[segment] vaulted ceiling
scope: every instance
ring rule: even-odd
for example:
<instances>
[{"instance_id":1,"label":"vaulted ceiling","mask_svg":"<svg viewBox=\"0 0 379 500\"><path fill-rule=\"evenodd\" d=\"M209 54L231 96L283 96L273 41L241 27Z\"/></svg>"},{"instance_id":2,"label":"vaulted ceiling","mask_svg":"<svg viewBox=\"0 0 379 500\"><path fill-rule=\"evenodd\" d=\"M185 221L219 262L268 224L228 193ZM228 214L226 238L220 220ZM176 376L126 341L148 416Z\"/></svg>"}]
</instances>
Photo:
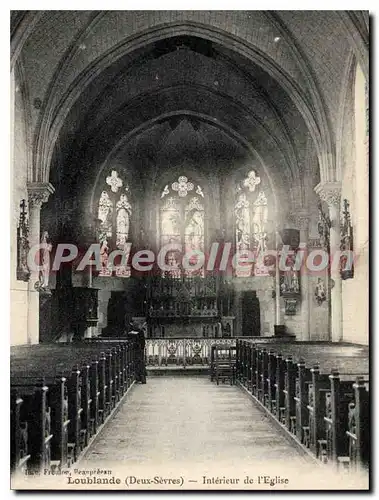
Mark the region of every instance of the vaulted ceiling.
<instances>
[{"instance_id":1,"label":"vaulted ceiling","mask_svg":"<svg viewBox=\"0 0 379 500\"><path fill-rule=\"evenodd\" d=\"M199 166L224 171L243 161L255 163L265 169L276 188L292 195L294 204L302 206L305 200L304 179L310 169L320 168L320 176L334 178L334 152L340 107L341 88L352 53L366 72L368 65L368 17L363 12L303 11L29 11L13 11L11 18L12 39L11 46L18 84L25 100L25 110L30 128L33 180L59 182L62 176L75 180L82 174L93 180L106 161L131 162L134 153L134 168L143 176L147 169L175 163L181 154Z\"/></svg>"}]
</instances>

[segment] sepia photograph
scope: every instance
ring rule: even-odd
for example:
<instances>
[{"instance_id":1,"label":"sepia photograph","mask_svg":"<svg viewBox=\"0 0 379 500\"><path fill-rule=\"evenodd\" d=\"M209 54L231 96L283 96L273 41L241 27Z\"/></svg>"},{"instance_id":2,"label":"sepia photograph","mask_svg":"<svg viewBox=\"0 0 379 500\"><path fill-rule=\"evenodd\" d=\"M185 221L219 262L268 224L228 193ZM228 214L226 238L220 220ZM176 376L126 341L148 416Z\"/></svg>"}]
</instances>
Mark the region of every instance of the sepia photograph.
<instances>
[{"instance_id":1,"label":"sepia photograph","mask_svg":"<svg viewBox=\"0 0 379 500\"><path fill-rule=\"evenodd\" d=\"M10 434L10 490L89 491L369 491L371 474L369 287L369 79L370 13L365 10L10 10L10 20Z\"/></svg>"}]
</instances>

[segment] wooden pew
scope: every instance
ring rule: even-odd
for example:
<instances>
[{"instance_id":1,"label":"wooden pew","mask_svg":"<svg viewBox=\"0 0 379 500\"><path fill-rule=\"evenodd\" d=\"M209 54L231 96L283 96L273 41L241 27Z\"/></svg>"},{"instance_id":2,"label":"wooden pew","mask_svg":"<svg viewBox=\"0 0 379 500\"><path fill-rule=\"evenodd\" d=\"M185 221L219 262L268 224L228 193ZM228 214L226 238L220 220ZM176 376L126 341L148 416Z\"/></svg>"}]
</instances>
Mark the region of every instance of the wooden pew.
<instances>
[{"instance_id":1,"label":"wooden pew","mask_svg":"<svg viewBox=\"0 0 379 500\"><path fill-rule=\"evenodd\" d=\"M308 448L310 447L310 439L309 416L308 408L309 404L309 386L312 381L312 374L310 369L306 367L306 364L304 360L300 360L297 364L297 372L295 392L295 397L294 397L296 408L296 436L298 440Z\"/></svg>"},{"instance_id":2,"label":"wooden pew","mask_svg":"<svg viewBox=\"0 0 379 500\"><path fill-rule=\"evenodd\" d=\"M257 383L257 376L256 378L257 370L257 350L255 344L248 343L248 348L250 352L249 357L249 366L247 367L248 377L248 386L252 395L258 398Z\"/></svg>"},{"instance_id":3,"label":"wooden pew","mask_svg":"<svg viewBox=\"0 0 379 500\"><path fill-rule=\"evenodd\" d=\"M255 391L257 399L262 403L263 403L264 399L264 395L262 391L263 366L263 352L264 348L257 348L254 353L254 348L253 351L255 359Z\"/></svg>"},{"instance_id":4,"label":"wooden pew","mask_svg":"<svg viewBox=\"0 0 379 500\"><path fill-rule=\"evenodd\" d=\"M52 431L48 440L50 447L45 453L46 457L39 460L35 453L36 445L29 446L31 468L39 467L56 462L61 466L68 465L77 459L78 454L88 443L90 436L94 434L105 418L115 406L134 379L131 369L133 365L133 356L125 340L117 341L110 342L98 342L71 344L46 344L31 346L19 346L11 348L11 384L14 390L27 394L26 405L13 391L12 418L12 458L15 470L19 466L20 458L26 453L20 443L20 437L23 426L20 414L22 404L27 424L29 424L33 410L29 394L43 377L48 395L48 405L45 412L48 416ZM69 451L74 452L74 456L67 458Z\"/></svg>"},{"instance_id":5,"label":"wooden pew","mask_svg":"<svg viewBox=\"0 0 379 500\"><path fill-rule=\"evenodd\" d=\"M362 463L368 455L366 434L368 417L368 390L355 383L357 369L361 374L368 374L368 351L366 347L325 343L285 342L272 343L268 352L265 345L259 345L248 340L240 343L241 348L238 352L243 352L243 363L239 365L239 379L248 389L249 385L246 381L246 372L249 368L253 372L251 392L303 445L309 448L323 461L327 460L356 463ZM345 380L340 383L331 372L336 369L343 372ZM355 405L355 399L363 404ZM357 431L356 421L360 422ZM357 395L353 396L354 391L358 391ZM333 414L330 413L333 406Z\"/></svg>"},{"instance_id":6,"label":"wooden pew","mask_svg":"<svg viewBox=\"0 0 379 500\"><path fill-rule=\"evenodd\" d=\"M276 357L277 359L276 368L276 380L274 385L276 393L276 409L275 414L278 421L284 425L286 423L285 418L285 392L284 394L285 386L285 379L286 361L280 353Z\"/></svg>"},{"instance_id":7,"label":"wooden pew","mask_svg":"<svg viewBox=\"0 0 379 500\"><path fill-rule=\"evenodd\" d=\"M125 361L126 357L126 349L119 346L114 346L108 345L106 353L103 345L99 343L94 344L74 344L52 345L45 347L43 351L38 350L35 355L45 357L47 348L52 356L58 356L60 360L66 359L82 363L83 376L84 382L83 403L83 409L85 417L85 421L88 422L87 414L89 414L88 407L88 402L92 402L94 407L99 406L99 412L104 413L106 417L120 399L127 385ZM84 360L88 359L91 352L97 357L91 364L90 369ZM97 427L99 423L99 418L94 418L97 412L92 410L91 417L93 421L93 425ZM88 377L90 381L90 391L88 391ZM105 418L99 417L102 421Z\"/></svg>"},{"instance_id":8,"label":"wooden pew","mask_svg":"<svg viewBox=\"0 0 379 500\"><path fill-rule=\"evenodd\" d=\"M247 352L247 344L245 341L237 339L236 344L236 377L242 384L246 385L247 376L246 372L247 368L246 358Z\"/></svg>"},{"instance_id":9,"label":"wooden pew","mask_svg":"<svg viewBox=\"0 0 379 500\"><path fill-rule=\"evenodd\" d=\"M252 385L251 384L251 374L250 370L251 362L251 354L252 352L249 343L245 342L243 344L243 353L244 357L243 362L243 368L242 379L244 384L248 386Z\"/></svg>"},{"instance_id":10,"label":"wooden pew","mask_svg":"<svg viewBox=\"0 0 379 500\"><path fill-rule=\"evenodd\" d=\"M99 414L100 418L94 418L95 429L105 419L120 400L122 396L131 384L133 377L129 370L130 359L128 356L127 341L119 341L115 340L109 341L90 339L92 341L75 344L75 348L81 350L83 356L87 356L91 352L97 356L96 360L92 362L92 369L90 373L90 378L92 393L92 399L94 403L93 407L98 407L98 411L92 411L94 415Z\"/></svg>"},{"instance_id":11,"label":"wooden pew","mask_svg":"<svg viewBox=\"0 0 379 500\"><path fill-rule=\"evenodd\" d=\"M68 414L70 422L68 434L69 447L74 455L73 460L76 460L78 454L88 443L89 438L95 430L99 421L96 417L96 409L99 392L97 388L98 378L97 361L91 365L82 361L83 352L72 352L72 346L68 349L52 346L48 346L47 348L28 350L26 359L19 357L17 361L11 361L11 369L14 375L22 373L28 372L28 377L41 378L41 371L36 374L32 372L37 362L43 367L43 376L50 376L49 384L51 388L55 387L53 380L55 375L63 370L62 365L68 366L76 360L77 364L71 371L68 367L65 372L67 380L67 386ZM61 442L59 436L63 434L61 430L64 425L61 420L54 419L57 439ZM60 446L62 465L66 464L65 447ZM51 406L57 406L57 414L59 414L59 406L57 402ZM84 357L88 360L88 353L84 353ZM100 356L100 377L101 375L101 363L102 359ZM81 369L77 368L80 363ZM53 389L53 393L57 392ZM93 400L91 396L95 396Z\"/></svg>"},{"instance_id":12,"label":"wooden pew","mask_svg":"<svg viewBox=\"0 0 379 500\"><path fill-rule=\"evenodd\" d=\"M131 384L134 379L134 375L130 370L132 354L128 348L128 341L124 340L106 340L88 339L88 341L74 345L85 351L101 352L100 362L100 376L99 387L101 392L105 392L101 398L103 402L102 409L106 417L114 407Z\"/></svg>"},{"instance_id":13,"label":"wooden pew","mask_svg":"<svg viewBox=\"0 0 379 500\"><path fill-rule=\"evenodd\" d=\"M25 458L27 457L27 465L28 469L35 472L39 472L45 468L50 468L51 456L50 452L52 436L50 428L50 424L51 418L50 409L47 404L47 397L48 387L41 383L30 384L26 381L18 380L12 387L12 398L17 402L19 414L18 413L19 422L28 422L27 434L23 437L27 439L27 454ZM13 454L17 460L16 456L22 451L16 444ZM15 466L20 470L20 462L15 462ZM20 399L22 399L22 404L20 404Z\"/></svg>"},{"instance_id":14,"label":"wooden pew","mask_svg":"<svg viewBox=\"0 0 379 500\"><path fill-rule=\"evenodd\" d=\"M285 386L283 392L284 392L285 420L285 424L288 430L294 434L296 433L296 399L295 401L296 394L296 379L297 363L293 361L292 357L288 356L285 361L285 375L284 380Z\"/></svg>"},{"instance_id":15,"label":"wooden pew","mask_svg":"<svg viewBox=\"0 0 379 500\"><path fill-rule=\"evenodd\" d=\"M256 370L257 382L259 386L259 400L264 402L265 406L277 410L276 412L283 423L286 422L287 427L294 433L299 436L303 434L303 426L302 421L306 421L307 392L306 387L310 382L311 377L310 370L305 368L305 363L302 368L296 365L298 360L292 359L292 355L284 356L287 360L287 364L284 370L284 384L282 378L282 374L275 373L276 356L272 348L270 353L263 346L256 346L257 352L256 358L257 366ZM301 344L296 343L295 345L286 343L285 345L279 344L277 345L273 344L273 348L277 349L282 353L293 353L304 356L309 360L314 360L321 356L335 360L335 353L340 354L339 346L324 346ZM340 363L344 363L354 361L360 358L343 356L338 358ZM276 402L273 397L273 393L277 394L279 399L279 406ZM279 386L278 394L276 391L277 386ZM331 368L333 365L334 361L331 361ZM278 374L278 382L275 380ZM275 401L275 406L271 402ZM297 416L299 412L299 419Z\"/></svg>"},{"instance_id":16,"label":"wooden pew","mask_svg":"<svg viewBox=\"0 0 379 500\"><path fill-rule=\"evenodd\" d=\"M369 391L368 382L363 378L358 378L355 384L353 384L354 394L354 402L350 403L348 417L348 429L346 432L349 442L349 462L352 469L360 467L367 467L370 457L370 416Z\"/></svg>"},{"instance_id":17,"label":"wooden pew","mask_svg":"<svg viewBox=\"0 0 379 500\"><path fill-rule=\"evenodd\" d=\"M269 407L269 403L268 382L268 374L269 356L269 351L265 348L261 350L261 361L260 380L260 384L261 400L265 407Z\"/></svg>"},{"instance_id":18,"label":"wooden pew","mask_svg":"<svg viewBox=\"0 0 379 500\"><path fill-rule=\"evenodd\" d=\"M326 403L326 413L324 417L326 442L326 460L350 466L350 446L353 444L347 433L354 425L351 421L351 405L355 406L358 414L363 410L360 399L355 400L355 389L366 382L364 378L367 374L358 377L353 374L343 375L336 371L329 375L330 383L330 393L327 394ZM358 432L359 440L355 431L355 444L356 458L360 460L365 453L366 445L369 444L367 432L364 440L364 434ZM360 426L360 430L365 432L362 420Z\"/></svg>"},{"instance_id":19,"label":"wooden pew","mask_svg":"<svg viewBox=\"0 0 379 500\"><path fill-rule=\"evenodd\" d=\"M367 363L364 358L349 357L345 356L339 357L334 356L330 359L329 354L320 363L311 369L307 368L305 360L301 360L296 367L292 359L287 359L287 365L285 371L285 419L286 427L297 436L302 443L309 447L319 455L320 453L319 446L325 444L324 422L327 400L331 389L329 375L333 369L343 367L353 375L356 363L363 365L363 372ZM308 362L316 357L314 352L302 352ZM317 358L322 359L325 354L317 353ZM319 370L321 364L322 374Z\"/></svg>"},{"instance_id":20,"label":"wooden pew","mask_svg":"<svg viewBox=\"0 0 379 500\"><path fill-rule=\"evenodd\" d=\"M354 400L353 387L357 374L354 373L354 364L362 367L361 373L368 372L367 360L356 358L343 357L326 360L308 370L303 361L298 367L298 391L295 398L296 402L296 434L299 440L313 451L324 462L330 460L334 461L348 454L348 441L345 436L348 426L348 416L350 404ZM351 371L344 376L345 380L341 383L338 372L332 369ZM328 375L332 371L332 375ZM306 406L308 414L305 410Z\"/></svg>"},{"instance_id":21,"label":"wooden pew","mask_svg":"<svg viewBox=\"0 0 379 500\"><path fill-rule=\"evenodd\" d=\"M11 455L10 460L11 468L11 472L24 472L27 468L27 463L30 458L30 454L28 454L28 422L21 419L21 406L23 403L23 399L19 395L17 390L13 389L11 391L11 412L10 416L11 422Z\"/></svg>"},{"instance_id":22,"label":"wooden pew","mask_svg":"<svg viewBox=\"0 0 379 500\"><path fill-rule=\"evenodd\" d=\"M257 350L254 344L249 342L245 342L246 358L246 363L244 380L244 384L252 394L256 397L258 397L257 376Z\"/></svg>"},{"instance_id":23,"label":"wooden pew","mask_svg":"<svg viewBox=\"0 0 379 500\"><path fill-rule=\"evenodd\" d=\"M277 362L277 357L274 351L271 348L268 354L268 362L267 385L267 392L268 390L267 399L267 406L271 413L276 414L276 384Z\"/></svg>"},{"instance_id":24,"label":"wooden pew","mask_svg":"<svg viewBox=\"0 0 379 500\"><path fill-rule=\"evenodd\" d=\"M320 373L320 369L318 365L315 365L311 370L312 378L312 382L308 387L308 403L307 407L309 414L308 413L309 431L309 448L314 452L317 457L320 453L319 446L319 442L325 438L325 427L323 423L323 418L326 411L326 396L329 389L329 382L328 375Z\"/></svg>"},{"instance_id":25,"label":"wooden pew","mask_svg":"<svg viewBox=\"0 0 379 500\"><path fill-rule=\"evenodd\" d=\"M118 368L116 368L118 384L116 381L117 390L122 394L129 388L134 379L134 365L133 346L131 345L129 340L121 338L120 339L100 337L100 338L85 339L84 342L90 345L97 344L101 344L105 346L115 345L116 349L119 351L119 363Z\"/></svg>"},{"instance_id":26,"label":"wooden pew","mask_svg":"<svg viewBox=\"0 0 379 500\"><path fill-rule=\"evenodd\" d=\"M81 428L80 424L81 406L78 400L77 387L75 389L75 381L78 377L74 375L74 379L68 374L65 376L57 376L55 370L51 373L51 368L45 365L42 377L41 372L34 373L31 368L26 376L24 371L17 371L14 367L12 373L11 388L22 387L26 385L33 386L38 385L42 378L43 382L48 389L47 396L47 403L50 410L50 426L52 435L51 444L51 460L58 463L59 468L68 465L75 459L76 455L75 447L80 445L80 434Z\"/></svg>"}]
</instances>

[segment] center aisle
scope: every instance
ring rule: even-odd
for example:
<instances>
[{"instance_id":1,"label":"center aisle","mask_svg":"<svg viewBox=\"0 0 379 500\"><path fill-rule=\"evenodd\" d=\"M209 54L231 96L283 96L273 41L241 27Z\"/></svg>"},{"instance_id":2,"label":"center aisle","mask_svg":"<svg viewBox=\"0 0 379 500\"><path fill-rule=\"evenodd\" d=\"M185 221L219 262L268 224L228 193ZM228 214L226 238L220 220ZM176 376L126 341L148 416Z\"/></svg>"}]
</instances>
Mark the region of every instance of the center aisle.
<instances>
[{"instance_id":1,"label":"center aisle","mask_svg":"<svg viewBox=\"0 0 379 500\"><path fill-rule=\"evenodd\" d=\"M217 386L206 377L186 376L149 377L146 385L135 385L122 404L119 410L107 424L81 461L81 466L90 468L110 462L122 462L126 465L142 465L147 466L182 462L213 463L222 462L250 464L263 460L266 466L268 461L290 461L292 466L299 466L312 463L311 459L291 444L269 419L239 387L221 384Z\"/></svg>"}]
</instances>

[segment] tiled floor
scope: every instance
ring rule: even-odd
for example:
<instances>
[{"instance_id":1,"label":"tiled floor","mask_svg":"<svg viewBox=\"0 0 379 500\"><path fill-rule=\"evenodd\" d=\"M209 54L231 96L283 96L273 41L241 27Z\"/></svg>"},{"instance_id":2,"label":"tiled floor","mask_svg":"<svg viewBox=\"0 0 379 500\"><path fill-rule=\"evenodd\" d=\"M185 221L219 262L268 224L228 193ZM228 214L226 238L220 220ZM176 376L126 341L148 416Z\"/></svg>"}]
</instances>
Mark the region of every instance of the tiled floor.
<instances>
[{"instance_id":1,"label":"tiled floor","mask_svg":"<svg viewBox=\"0 0 379 500\"><path fill-rule=\"evenodd\" d=\"M309 457L302 455L299 450L291 445L269 419L239 387L225 384L217 386L206 377L187 376L149 377L146 385L136 385L128 395L119 410L103 429L83 459L82 466L91 467L109 460L130 464L166 464L170 462L192 462L195 457L203 463L209 461L231 461L235 460L245 462L260 460L264 456L265 461L291 460L292 465L309 463Z\"/></svg>"}]
</instances>

